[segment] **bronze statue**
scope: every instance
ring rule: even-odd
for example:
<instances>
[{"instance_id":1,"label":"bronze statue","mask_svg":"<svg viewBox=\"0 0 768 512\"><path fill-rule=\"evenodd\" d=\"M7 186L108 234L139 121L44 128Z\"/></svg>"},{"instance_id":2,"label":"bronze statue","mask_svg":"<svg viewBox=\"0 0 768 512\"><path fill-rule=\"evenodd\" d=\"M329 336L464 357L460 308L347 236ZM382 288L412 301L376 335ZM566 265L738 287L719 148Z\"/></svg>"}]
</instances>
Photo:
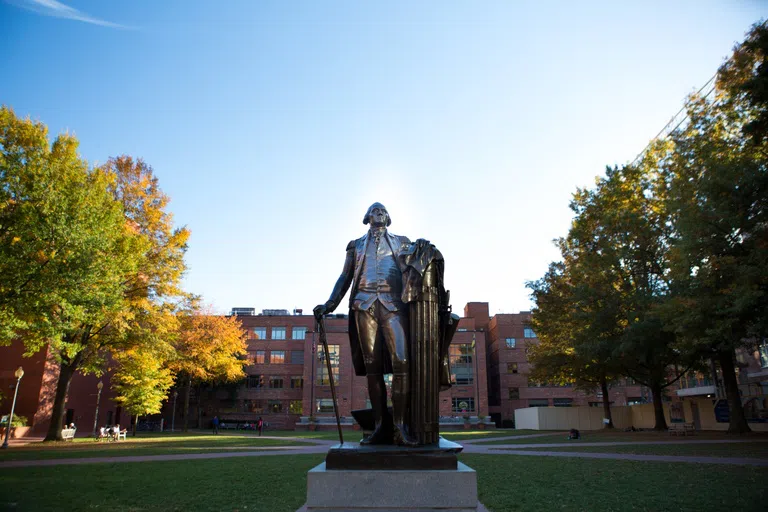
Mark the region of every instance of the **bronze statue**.
<instances>
[{"instance_id":1,"label":"bronze statue","mask_svg":"<svg viewBox=\"0 0 768 512\"><path fill-rule=\"evenodd\" d=\"M442 285L443 257L433 245L421 239L412 244L407 237L390 234L387 229L392 219L381 203L373 203L365 214L363 223L370 226L368 233L347 245L344 267L327 302L313 309L318 318L335 310L351 284L349 330L353 362L356 374L367 376L369 393L376 427L360 444L397 444L403 446L415 446L438 442L438 392L450 385L447 356L448 346L456 328L458 317L449 313L448 294ZM387 402L384 373L392 373L392 413L390 418Z\"/></svg>"}]
</instances>

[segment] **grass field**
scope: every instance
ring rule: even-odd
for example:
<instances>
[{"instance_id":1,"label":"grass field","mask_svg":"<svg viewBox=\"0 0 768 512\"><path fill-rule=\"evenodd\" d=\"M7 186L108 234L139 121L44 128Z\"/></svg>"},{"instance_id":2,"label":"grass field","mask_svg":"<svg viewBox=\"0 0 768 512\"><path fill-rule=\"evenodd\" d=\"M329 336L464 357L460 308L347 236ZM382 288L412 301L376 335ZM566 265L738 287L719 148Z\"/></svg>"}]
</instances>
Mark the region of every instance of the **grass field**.
<instances>
[{"instance_id":1,"label":"grass field","mask_svg":"<svg viewBox=\"0 0 768 512\"><path fill-rule=\"evenodd\" d=\"M73 441L68 441L49 443L36 443L24 446L15 446L10 449L0 451L0 461L76 458L111 456L167 455L176 454L199 453L244 449L248 450L278 446L308 446L308 444L298 441L283 439L271 439L249 435L223 434L218 435L180 434L139 434L136 438L129 436L125 441L113 442L98 442L88 438L78 438Z\"/></svg>"},{"instance_id":2,"label":"grass field","mask_svg":"<svg viewBox=\"0 0 768 512\"><path fill-rule=\"evenodd\" d=\"M324 460L322 455L289 455L167 462L77 465L73 466L0 469L0 510L37 511L58 510L161 511L199 510L293 512L305 502L307 470ZM478 471L479 499L493 512L530 510L595 511L671 511L764 510L768 469L753 467L619 461L540 458L506 455L461 455L461 460Z\"/></svg>"},{"instance_id":3,"label":"grass field","mask_svg":"<svg viewBox=\"0 0 768 512\"><path fill-rule=\"evenodd\" d=\"M685 464L539 457L484 455L464 455L459 458L478 472L479 500L492 511L543 511L548 510L571 511L693 511L702 512L727 510L750 511L765 510L765 501L768 497L765 483L768 479L768 469L743 466L716 466L701 464Z\"/></svg>"},{"instance_id":4,"label":"grass field","mask_svg":"<svg viewBox=\"0 0 768 512\"><path fill-rule=\"evenodd\" d=\"M525 450L607 453L689 456L756 458L768 459L768 442L753 442L751 443L714 444L667 444L645 445L602 446L594 447L584 446L540 448L527 448Z\"/></svg>"}]
</instances>

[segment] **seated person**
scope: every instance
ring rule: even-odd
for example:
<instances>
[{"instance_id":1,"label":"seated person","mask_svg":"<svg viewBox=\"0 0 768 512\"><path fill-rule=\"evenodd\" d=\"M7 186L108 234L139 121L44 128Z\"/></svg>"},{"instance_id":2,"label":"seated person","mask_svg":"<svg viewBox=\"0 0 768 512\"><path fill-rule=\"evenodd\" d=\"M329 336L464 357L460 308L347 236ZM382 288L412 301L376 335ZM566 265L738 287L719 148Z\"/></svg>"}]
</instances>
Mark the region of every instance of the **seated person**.
<instances>
[{"instance_id":1,"label":"seated person","mask_svg":"<svg viewBox=\"0 0 768 512\"><path fill-rule=\"evenodd\" d=\"M569 431L569 436L568 438L569 440L574 439L580 439L580 432L576 429L574 428Z\"/></svg>"}]
</instances>

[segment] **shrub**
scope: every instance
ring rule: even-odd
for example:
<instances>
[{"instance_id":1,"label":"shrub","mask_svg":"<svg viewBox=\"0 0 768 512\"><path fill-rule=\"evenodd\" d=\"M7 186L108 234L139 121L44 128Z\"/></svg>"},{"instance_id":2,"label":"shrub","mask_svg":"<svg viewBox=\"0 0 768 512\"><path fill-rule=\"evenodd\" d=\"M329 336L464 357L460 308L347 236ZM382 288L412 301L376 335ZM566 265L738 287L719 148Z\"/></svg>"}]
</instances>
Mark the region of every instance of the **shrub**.
<instances>
[{"instance_id":1,"label":"shrub","mask_svg":"<svg viewBox=\"0 0 768 512\"><path fill-rule=\"evenodd\" d=\"M22 427L27 426L28 420L25 416L21 416L14 414L11 424L12 427ZM0 419L0 426L7 426L7 414Z\"/></svg>"}]
</instances>

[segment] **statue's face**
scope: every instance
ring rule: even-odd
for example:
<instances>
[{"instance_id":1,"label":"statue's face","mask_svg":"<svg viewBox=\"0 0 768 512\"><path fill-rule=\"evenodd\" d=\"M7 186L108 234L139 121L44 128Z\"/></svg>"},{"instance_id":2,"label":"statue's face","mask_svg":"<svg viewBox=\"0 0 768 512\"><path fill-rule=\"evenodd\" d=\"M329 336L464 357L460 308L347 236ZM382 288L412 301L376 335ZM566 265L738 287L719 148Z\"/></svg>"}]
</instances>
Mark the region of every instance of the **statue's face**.
<instances>
[{"instance_id":1,"label":"statue's face","mask_svg":"<svg viewBox=\"0 0 768 512\"><path fill-rule=\"evenodd\" d=\"M369 220L370 224L375 227L381 227L386 226L389 220L389 216L387 211L385 208L376 206L372 209L370 213Z\"/></svg>"}]
</instances>

